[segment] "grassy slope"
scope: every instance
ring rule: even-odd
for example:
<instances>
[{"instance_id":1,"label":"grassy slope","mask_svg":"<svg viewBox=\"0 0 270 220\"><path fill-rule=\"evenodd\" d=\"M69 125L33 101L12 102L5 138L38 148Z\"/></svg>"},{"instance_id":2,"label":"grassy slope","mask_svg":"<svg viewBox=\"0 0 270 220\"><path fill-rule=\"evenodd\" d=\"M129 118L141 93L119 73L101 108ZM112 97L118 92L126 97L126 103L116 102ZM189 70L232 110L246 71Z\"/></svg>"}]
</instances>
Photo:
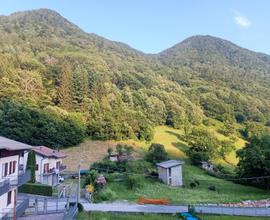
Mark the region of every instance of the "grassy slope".
<instances>
[{"instance_id":1,"label":"grassy slope","mask_svg":"<svg viewBox=\"0 0 270 220\"><path fill-rule=\"evenodd\" d=\"M83 212L79 214L77 219L80 220L90 220L88 219L95 220L145 220L175 220L180 219L176 216L168 215L152 215L132 214L119 214L107 213L93 212L91 213ZM209 216L199 216L204 220L267 220L268 218L245 217L227 216L211 216L207 215Z\"/></svg>"},{"instance_id":2,"label":"grassy slope","mask_svg":"<svg viewBox=\"0 0 270 220\"><path fill-rule=\"evenodd\" d=\"M144 196L150 198L169 198L171 203L182 204L207 203L224 203L237 202L250 199L253 200L267 198L270 196L265 191L251 187L244 186L227 181L215 178L205 174L202 170L193 166L185 164L184 167L184 184L187 186L183 188L175 187L171 187L157 181L145 180L142 188L131 191L126 189L123 183L110 183L109 186L116 194L116 199L124 199L136 202L140 196ZM189 183L195 179L199 180L200 184L199 186L193 189L189 188ZM217 192L207 190L209 185L215 185L219 191Z\"/></svg>"},{"instance_id":3,"label":"grassy slope","mask_svg":"<svg viewBox=\"0 0 270 220\"><path fill-rule=\"evenodd\" d=\"M162 198L164 197L169 198L172 203L199 203L238 202L243 200L269 198L269 194L266 194L265 191L250 187L243 186L209 176L202 170L196 167L189 165L188 160L184 166L184 180L185 188L177 188L168 186L158 182L152 182L148 180L145 181L142 188L134 191L135 192L127 190L123 184L119 183L110 183L109 186L116 194L115 199L125 199L136 202L139 196L144 196L152 198ZM155 127L155 135L152 142L164 144L166 149L172 157L186 160L187 159L184 152L187 147L186 143L181 140L183 133L182 131L163 126ZM88 168L90 163L100 159L105 155L108 146L115 146L115 142L94 142L88 141L78 147L65 150L69 155L66 161L70 161L71 164L79 158L84 158L85 167ZM136 146L138 150L142 149L146 150L150 143L131 141L127 141L125 142ZM200 185L194 189L190 189L189 186L190 182L196 179L200 181ZM220 139L225 138L226 137L216 132L217 126L208 127L208 129L217 134ZM207 190L209 185L214 185L219 189L219 193ZM238 138L237 149L243 145L244 141ZM233 154L232 159L236 160Z\"/></svg>"},{"instance_id":4,"label":"grassy slope","mask_svg":"<svg viewBox=\"0 0 270 220\"><path fill-rule=\"evenodd\" d=\"M265 191L251 187L244 186L209 176L202 170L187 163L184 166L184 180L185 188L180 188L170 187L158 182L145 181L143 187L133 192L126 190L125 187L118 183L111 183L110 188L117 193L117 199L125 199L133 201L137 200L139 196L145 196L151 198L162 198L164 197L169 198L172 203L215 203L238 202L243 200L268 198L269 196ZM186 160L185 149L189 146L182 140L183 131L163 126L159 126L155 128L155 135L152 142L156 143L160 143L164 145L166 149L172 157ZM215 134L220 140L229 138L217 132L219 124L217 122L213 125L206 128ZM132 141L128 141L128 143L141 148L147 149L150 143L145 143ZM243 147L246 142L242 139L237 137L235 145L237 149ZM237 160L235 156L235 151L228 156L227 160L232 164L236 164ZM194 189L190 189L189 186L190 182L196 179L200 181L200 185ZM214 185L219 189L219 193L207 190L209 185ZM232 168L233 166L223 161L218 161Z\"/></svg>"}]
</instances>

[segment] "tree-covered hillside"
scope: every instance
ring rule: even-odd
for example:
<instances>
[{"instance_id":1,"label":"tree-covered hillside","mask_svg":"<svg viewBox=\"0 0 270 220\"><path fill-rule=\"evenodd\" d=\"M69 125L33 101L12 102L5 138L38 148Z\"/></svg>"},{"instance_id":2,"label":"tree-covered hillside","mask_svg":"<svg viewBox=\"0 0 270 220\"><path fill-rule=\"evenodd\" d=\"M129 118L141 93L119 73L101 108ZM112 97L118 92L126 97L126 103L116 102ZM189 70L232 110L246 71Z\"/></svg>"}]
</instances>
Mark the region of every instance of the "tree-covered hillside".
<instances>
[{"instance_id":1,"label":"tree-covered hillside","mask_svg":"<svg viewBox=\"0 0 270 220\"><path fill-rule=\"evenodd\" d=\"M197 36L189 38L176 46L156 55L148 55L131 48L127 45L105 39L94 34L86 33L54 11L43 9L31 11L14 13L9 16L0 16L0 128L0 134L35 144L47 140L44 144L62 146L67 146L81 141L83 137L88 136L99 139L126 139L131 138L143 140L148 140L152 138L154 126L164 124L177 128L206 122L208 117L216 119L224 123L224 132L237 132L237 123L265 126L270 125L270 56L249 51L224 40L208 36ZM28 128L32 126L40 130L30 129L26 131L21 129L26 123ZM69 142L64 136L70 136L74 140ZM61 126L65 127L62 135ZM15 121L16 116L21 119Z\"/></svg>"}]
</instances>

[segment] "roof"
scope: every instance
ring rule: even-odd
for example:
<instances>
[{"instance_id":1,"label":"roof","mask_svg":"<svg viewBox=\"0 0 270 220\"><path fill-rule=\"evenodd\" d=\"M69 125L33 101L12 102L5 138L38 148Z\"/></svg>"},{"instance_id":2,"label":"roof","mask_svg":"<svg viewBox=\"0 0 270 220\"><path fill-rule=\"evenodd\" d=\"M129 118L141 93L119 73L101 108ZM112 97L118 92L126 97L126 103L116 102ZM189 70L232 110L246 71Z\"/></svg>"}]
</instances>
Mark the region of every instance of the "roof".
<instances>
[{"instance_id":1,"label":"roof","mask_svg":"<svg viewBox=\"0 0 270 220\"><path fill-rule=\"evenodd\" d=\"M159 163L156 164L157 166L165 168L169 168L177 166L184 164L184 163L183 161L175 160L170 160L166 161Z\"/></svg>"},{"instance_id":2,"label":"roof","mask_svg":"<svg viewBox=\"0 0 270 220\"><path fill-rule=\"evenodd\" d=\"M46 157L63 158L64 158L67 156L61 152L57 150L52 149L45 146L37 146L33 148L33 151L38 154Z\"/></svg>"},{"instance_id":3,"label":"roof","mask_svg":"<svg viewBox=\"0 0 270 220\"><path fill-rule=\"evenodd\" d=\"M10 151L21 150L31 149L32 147L32 146L16 141L0 136L0 149L5 149Z\"/></svg>"}]
</instances>

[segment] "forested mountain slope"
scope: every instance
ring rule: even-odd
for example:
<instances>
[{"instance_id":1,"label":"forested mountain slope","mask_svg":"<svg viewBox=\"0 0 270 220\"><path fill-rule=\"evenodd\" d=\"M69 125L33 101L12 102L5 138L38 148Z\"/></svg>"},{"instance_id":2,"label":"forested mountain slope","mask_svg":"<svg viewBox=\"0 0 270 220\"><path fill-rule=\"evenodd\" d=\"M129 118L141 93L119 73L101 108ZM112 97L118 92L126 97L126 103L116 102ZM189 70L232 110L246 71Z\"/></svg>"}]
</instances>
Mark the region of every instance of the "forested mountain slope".
<instances>
[{"instance_id":1,"label":"forested mountain slope","mask_svg":"<svg viewBox=\"0 0 270 220\"><path fill-rule=\"evenodd\" d=\"M93 34L86 33L54 11L44 9L16 13L0 17L0 134L8 136L35 144L41 144L65 146L79 142L87 135L93 138L106 139L151 139L153 126L164 124L178 128L188 124L201 124L208 117L218 119L226 125L235 123L256 122L262 126L270 124L270 56L249 51L224 40L208 36L194 36L159 54L153 55L144 54L124 44L108 40ZM72 131L76 131L70 137L82 134L80 138L70 138L76 141L67 140L63 137ZM23 131L26 123L29 128L34 127L32 133ZM58 135L58 139L47 141ZM21 120L14 121L14 115ZM32 115L38 116L36 121ZM38 137L41 132L44 137Z\"/></svg>"}]
</instances>

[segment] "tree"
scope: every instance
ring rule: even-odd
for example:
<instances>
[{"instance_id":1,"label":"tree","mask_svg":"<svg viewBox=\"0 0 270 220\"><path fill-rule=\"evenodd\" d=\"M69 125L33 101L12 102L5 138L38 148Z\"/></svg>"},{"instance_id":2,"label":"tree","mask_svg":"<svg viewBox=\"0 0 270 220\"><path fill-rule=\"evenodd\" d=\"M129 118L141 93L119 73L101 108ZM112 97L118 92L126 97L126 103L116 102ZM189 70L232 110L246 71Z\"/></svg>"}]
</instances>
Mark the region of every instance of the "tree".
<instances>
[{"instance_id":1,"label":"tree","mask_svg":"<svg viewBox=\"0 0 270 220\"><path fill-rule=\"evenodd\" d=\"M29 182L34 183L35 183L36 179L35 176L36 160L35 152L34 151L30 151L28 154L27 163L26 169L29 170L30 170L31 174L31 178Z\"/></svg>"},{"instance_id":2,"label":"tree","mask_svg":"<svg viewBox=\"0 0 270 220\"><path fill-rule=\"evenodd\" d=\"M111 156L113 152L113 150L110 146L107 150L108 156Z\"/></svg>"},{"instance_id":3,"label":"tree","mask_svg":"<svg viewBox=\"0 0 270 220\"><path fill-rule=\"evenodd\" d=\"M116 151L119 156L123 155L124 151L124 145L120 144L117 144L116 149Z\"/></svg>"},{"instance_id":4,"label":"tree","mask_svg":"<svg viewBox=\"0 0 270 220\"><path fill-rule=\"evenodd\" d=\"M237 166L237 173L240 178L245 177L250 177L269 176L270 174L270 135L265 135L261 137L254 136L250 141L244 148L237 151L237 157L239 158L239 162ZM269 191L270 187L270 182L269 178L267 179L257 179L248 181L248 183L253 183L254 185L254 180L256 185L266 187Z\"/></svg>"},{"instance_id":5,"label":"tree","mask_svg":"<svg viewBox=\"0 0 270 220\"><path fill-rule=\"evenodd\" d=\"M155 164L164 161L168 159L168 154L165 149L163 145L155 143L153 143L149 148L149 149L146 155L146 161L151 162L149 163Z\"/></svg>"}]
</instances>

